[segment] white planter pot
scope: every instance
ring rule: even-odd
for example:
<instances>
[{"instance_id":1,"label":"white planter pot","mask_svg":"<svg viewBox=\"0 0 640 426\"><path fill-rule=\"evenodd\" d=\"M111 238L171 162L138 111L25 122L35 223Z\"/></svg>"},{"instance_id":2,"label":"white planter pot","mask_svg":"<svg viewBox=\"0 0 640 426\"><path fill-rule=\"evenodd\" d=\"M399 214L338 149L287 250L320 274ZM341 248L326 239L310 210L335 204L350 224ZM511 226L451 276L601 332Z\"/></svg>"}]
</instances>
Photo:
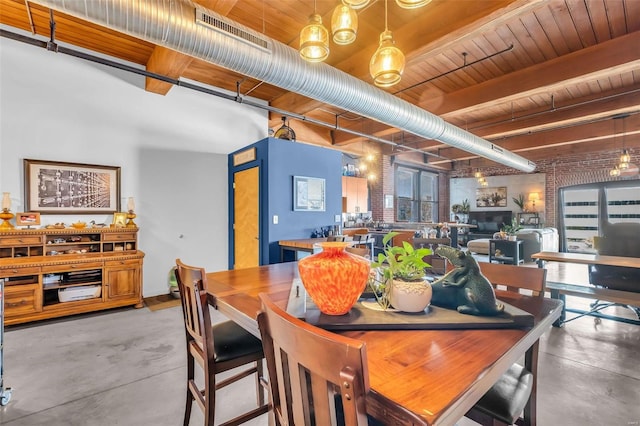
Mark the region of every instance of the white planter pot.
<instances>
[{"instance_id":1,"label":"white planter pot","mask_svg":"<svg viewBox=\"0 0 640 426\"><path fill-rule=\"evenodd\" d=\"M390 296L390 300L393 307L398 310L405 312L420 312L427 308L430 304L432 296L432 287L428 281L408 282L396 280L393 280Z\"/></svg>"},{"instance_id":2,"label":"white planter pot","mask_svg":"<svg viewBox=\"0 0 640 426\"><path fill-rule=\"evenodd\" d=\"M510 235L509 237L508 235L508 240L511 241L515 241L517 240L517 236L515 235Z\"/></svg>"}]
</instances>

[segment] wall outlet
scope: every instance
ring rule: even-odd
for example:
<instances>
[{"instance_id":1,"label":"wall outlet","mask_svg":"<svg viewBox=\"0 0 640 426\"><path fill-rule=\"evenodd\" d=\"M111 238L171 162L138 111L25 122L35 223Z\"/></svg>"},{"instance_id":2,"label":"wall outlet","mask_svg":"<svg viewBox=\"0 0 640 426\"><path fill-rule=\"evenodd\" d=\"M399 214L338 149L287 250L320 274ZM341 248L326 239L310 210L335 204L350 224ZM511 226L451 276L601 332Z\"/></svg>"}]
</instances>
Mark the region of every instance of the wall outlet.
<instances>
[{"instance_id":1,"label":"wall outlet","mask_svg":"<svg viewBox=\"0 0 640 426\"><path fill-rule=\"evenodd\" d=\"M278 219L279 221L278 215L274 215L273 218L273 222L274 226L276 224L278 224Z\"/></svg>"},{"instance_id":2,"label":"wall outlet","mask_svg":"<svg viewBox=\"0 0 640 426\"><path fill-rule=\"evenodd\" d=\"M335 223L340 223L342 219L342 216L338 214L336 214L334 218Z\"/></svg>"}]
</instances>

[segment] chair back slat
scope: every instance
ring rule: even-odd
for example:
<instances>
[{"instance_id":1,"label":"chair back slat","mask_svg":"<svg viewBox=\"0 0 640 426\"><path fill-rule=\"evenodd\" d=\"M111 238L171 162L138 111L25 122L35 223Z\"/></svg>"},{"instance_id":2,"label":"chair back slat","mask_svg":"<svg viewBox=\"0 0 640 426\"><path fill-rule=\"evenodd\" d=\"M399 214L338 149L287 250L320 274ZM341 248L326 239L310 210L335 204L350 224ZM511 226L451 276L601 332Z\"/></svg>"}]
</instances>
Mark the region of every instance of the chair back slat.
<instances>
[{"instance_id":1,"label":"chair back slat","mask_svg":"<svg viewBox=\"0 0 640 426\"><path fill-rule=\"evenodd\" d=\"M270 397L274 409L276 424L281 425L336 424L336 418L344 417L344 425L367 425L367 420L365 399L369 386L365 343L312 326L290 315L276 305L266 295L260 294L263 310L259 315L258 320L269 373L269 380L271 388Z\"/></svg>"},{"instance_id":2,"label":"chair back slat","mask_svg":"<svg viewBox=\"0 0 640 426\"><path fill-rule=\"evenodd\" d=\"M480 272L495 286L504 286L509 291L518 293L523 289L531 291L534 296L544 297L546 282L546 269L540 268L479 262Z\"/></svg>"}]
</instances>

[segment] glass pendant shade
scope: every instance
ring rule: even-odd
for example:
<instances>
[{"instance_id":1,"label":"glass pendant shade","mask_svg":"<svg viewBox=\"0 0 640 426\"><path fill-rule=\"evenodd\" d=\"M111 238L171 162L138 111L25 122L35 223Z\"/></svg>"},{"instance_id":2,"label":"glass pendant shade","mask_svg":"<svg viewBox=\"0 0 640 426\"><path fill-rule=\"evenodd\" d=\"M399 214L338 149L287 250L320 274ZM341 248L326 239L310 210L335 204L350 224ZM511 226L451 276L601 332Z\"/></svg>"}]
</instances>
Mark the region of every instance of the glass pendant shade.
<instances>
[{"instance_id":1,"label":"glass pendant shade","mask_svg":"<svg viewBox=\"0 0 640 426\"><path fill-rule=\"evenodd\" d=\"M310 16L308 24L301 30L300 37L300 46L299 53L302 58L310 62L320 62L325 60L329 54L329 39L327 30L322 24L321 16L315 13Z\"/></svg>"},{"instance_id":2,"label":"glass pendant shade","mask_svg":"<svg viewBox=\"0 0 640 426\"><path fill-rule=\"evenodd\" d=\"M364 7L368 4L370 0L342 0L342 3L347 6L348 6L353 9L356 10L360 9Z\"/></svg>"},{"instance_id":3,"label":"glass pendant shade","mask_svg":"<svg viewBox=\"0 0 640 426\"><path fill-rule=\"evenodd\" d=\"M621 170L625 170L629 168L629 163L627 162L621 162L618 166L619 169Z\"/></svg>"},{"instance_id":4,"label":"glass pendant shade","mask_svg":"<svg viewBox=\"0 0 640 426\"><path fill-rule=\"evenodd\" d=\"M405 9L413 9L421 7L431 2L431 0L396 0L397 5Z\"/></svg>"},{"instance_id":5,"label":"glass pendant shade","mask_svg":"<svg viewBox=\"0 0 640 426\"><path fill-rule=\"evenodd\" d=\"M623 149L622 154L620 158L620 163L629 163L631 159L630 160L630 156L627 150L625 149Z\"/></svg>"},{"instance_id":6,"label":"glass pendant shade","mask_svg":"<svg viewBox=\"0 0 640 426\"><path fill-rule=\"evenodd\" d=\"M378 48L371 59L369 70L376 86L383 87L389 87L399 82L405 65L405 58L403 53L394 44L392 33L386 29L380 36L380 43Z\"/></svg>"},{"instance_id":7,"label":"glass pendant shade","mask_svg":"<svg viewBox=\"0 0 640 426\"><path fill-rule=\"evenodd\" d=\"M356 39L356 35L358 27L358 18L356 12L350 7L340 3L334 10L331 21L331 25L333 40L336 44L345 45L352 43Z\"/></svg>"},{"instance_id":8,"label":"glass pendant shade","mask_svg":"<svg viewBox=\"0 0 640 426\"><path fill-rule=\"evenodd\" d=\"M617 165L616 167L615 165L614 169L610 170L610 176L615 177L620 176L620 170Z\"/></svg>"}]
</instances>

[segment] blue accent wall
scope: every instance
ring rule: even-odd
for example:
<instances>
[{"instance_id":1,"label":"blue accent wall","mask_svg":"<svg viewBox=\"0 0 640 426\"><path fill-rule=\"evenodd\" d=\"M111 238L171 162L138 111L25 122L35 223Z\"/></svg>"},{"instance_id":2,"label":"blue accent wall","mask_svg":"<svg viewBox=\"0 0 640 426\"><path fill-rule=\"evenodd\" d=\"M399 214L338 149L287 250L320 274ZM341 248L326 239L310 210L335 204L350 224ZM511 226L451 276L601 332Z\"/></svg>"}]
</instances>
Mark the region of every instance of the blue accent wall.
<instances>
[{"instance_id":1,"label":"blue accent wall","mask_svg":"<svg viewBox=\"0 0 640 426\"><path fill-rule=\"evenodd\" d=\"M229 154L229 269L233 267L234 262L233 229L233 173L260 165L260 236L261 240L260 253L261 264L277 263L281 260L278 240L310 238L312 231L319 227L335 225L335 215L341 216L342 208L342 181L341 177L342 155L339 151L280 139L267 138ZM324 212L305 212L293 210L293 176L324 178L326 195ZM233 166L233 154L256 147L256 160L237 167ZM278 215L278 224L273 224L273 216Z\"/></svg>"}]
</instances>

